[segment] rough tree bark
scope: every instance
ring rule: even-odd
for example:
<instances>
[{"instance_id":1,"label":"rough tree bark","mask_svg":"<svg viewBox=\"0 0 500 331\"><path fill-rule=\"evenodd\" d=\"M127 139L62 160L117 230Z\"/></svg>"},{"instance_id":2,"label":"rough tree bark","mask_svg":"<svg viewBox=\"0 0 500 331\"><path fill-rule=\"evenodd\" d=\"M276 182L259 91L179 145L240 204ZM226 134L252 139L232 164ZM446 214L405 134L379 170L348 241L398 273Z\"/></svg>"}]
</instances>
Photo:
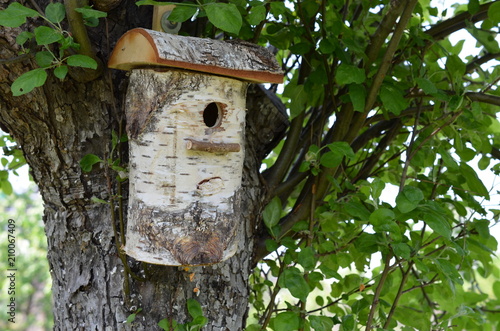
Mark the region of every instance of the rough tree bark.
<instances>
[{"instance_id":1,"label":"rough tree bark","mask_svg":"<svg viewBox=\"0 0 500 331\"><path fill-rule=\"evenodd\" d=\"M252 87L247 121L241 214L238 221L242 223L244 236L234 257L223 263L189 269L142 264L128 258L130 269L146 280L131 279L126 290L123 264L116 246L110 206L91 202L93 196L103 199L110 199L109 193L116 193L116 183L109 183L105 169L95 166L92 172L84 174L78 165L83 156L90 153L98 155L104 159L109 157L111 132L124 126L123 102L127 79L121 72L106 72L96 80L81 83L69 78L62 82L51 76L43 87L21 97L13 97L10 91L11 82L25 71L34 67L34 58L26 58L21 61L3 61L0 66L0 126L12 135L22 149L30 166L33 177L39 187L45 205L44 218L49 250L48 255L53 282L55 330L159 330L157 323L164 317L182 323L189 320L185 306L187 298L196 298L200 303L209 322L206 330L239 330L245 323L248 299L248 282L254 238L262 205L263 190L258 172L260 161L285 126L282 116L258 88ZM89 30L90 37L101 60L105 63L109 54L108 41L111 46L127 29L149 25L151 8L136 8L133 1L124 1L120 6L109 12L107 22ZM15 59L19 50L14 38L22 29L3 29L0 32L0 59ZM127 316L139 308L143 309L132 324L123 324ZM22 28L31 30L42 20L34 20ZM0 0L0 7L6 7L10 1ZM37 1L41 8L45 8L45 1ZM128 194L124 191L125 202Z\"/></svg>"}]
</instances>

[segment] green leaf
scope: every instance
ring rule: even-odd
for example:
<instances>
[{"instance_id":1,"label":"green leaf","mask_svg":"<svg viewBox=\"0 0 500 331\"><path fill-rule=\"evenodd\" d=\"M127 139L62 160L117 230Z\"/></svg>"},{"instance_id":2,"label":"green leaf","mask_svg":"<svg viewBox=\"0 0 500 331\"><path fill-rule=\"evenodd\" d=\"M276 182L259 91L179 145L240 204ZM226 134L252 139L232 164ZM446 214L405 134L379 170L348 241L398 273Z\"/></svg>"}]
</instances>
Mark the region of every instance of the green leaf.
<instances>
[{"instance_id":1,"label":"green leaf","mask_svg":"<svg viewBox=\"0 0 500 331\"><path fill-rule=\"evenodd\" d=\"M478 162L478 167L480 170L484 170L487 169L491 161L491 158L485 155L484 154Z\"/></svg>"},{"instance_id":2,"label":"green leaf","mask_svg":"<svg viewBox=\"0 0 500 331\"><path fill-rule=\"evenodd\" d=\"M25 42L34 37L34 35L32 32L26 31L22 31L16 38L16 43L20 45L24 45Z\"/></svg>"},{"instance_id":3,"label":"green leaf","mask_svg":"<svg viewBox=\"0 0 500 331\"><path fill-rule=\"evenodd\" d=\"M359 84L350 84L349 87L349 96L352 103L355 111L364 112L364 110L366 102L366 90L364 86Z\"/></svg>"},{"instance_id":4,"label":"green leaf","mask_svg":"<svg viewBox=\"0 0 500 331\"><path fill-rule=\"evenodd\" d=\"M447 57L446 66L446 68L451 74L461 76L465 73L466 67L465 63L461 60L459 56L454 54L452 54Z\"/></svg>"},{"instance_id":5,"label":"green leaf","mask_svg":"<svg viewBox=\"0 0 500 331\"><path fill-rule=\"evenodd\" d=\"M250 324L252 325L247 325L245 329L243 330L248 331L261 331L261 326L258 324Z\"/></svg>"},{"instance_id":6,"label":"green leaf","mask_svg":"<svg viewBox=\"0 0 500 331\"><path fill-rule=\"evenodd\" d=\"M65 18L66 14L65 8L63 4L61 3L55 2L57 3L52 3L48 4L45 10L45 15L47 19L53 23L59 23Z\"/></svg>"},{"instance_id":7,"label":"green leaf","mask_svg":"<svg viewBox=\"0 0 500 331\"><path fill-rule=\"evenodd\" d=\"M490 225L490 221L485 219L474 220L474 227L478 233L480 237L487 240L490 236L489 225Z\"/></svg>"},{"instance_id":8,"label":"green leaf","mask_svg":"<svg viewBox=\"0 0 500 331\"><path fill-rule=\"evenodd\" d=\"M100 162L103 162L103 160L96 155L92 154L86 154L80 161L80 166L83 172L90 172L92 169L93 165L94 165Z\"/></svg>"},{"instance_id":9,"label":"green leaf","mask_svg":"<svg viewBox=\"0 0 500 331\"><path fill-rule=\"evenodd\" d=\"M44 68L39 68L27 72L22 75L15 80L12 85L11 90L14 96L19 96L30 92L36 87L42 86L45 82L47 78L47 74Z\"/></svg>"},{"instance_id":10,"label":"green leaf","mask_svg":"<svg viewBox=\"0 0 500 331\"><path fill-rule=\"evenodd\" d=\"M137 314L141 311L142 311L142 308L140 308L134 313L129 315L126 320L126 323L132 323L135 319Z\"/></svg>"},{"instance_id":11,"label":"green leaf","mask_svg":"<svg viewBox=\"0 0 500 331\"><path fill-rule=\"evenodd\" d=\"M294 267L291 267L284 270L280 278L279 279L279 283L280 287L288 289L293 296L305 302L308 295L310 291L309 286L305 280L303 275L300 270Z\"/></svg>"},{"instance_id":12,"label":"green leaf","mask_svg":"<svg viewBox=\"0 0 500 331\"><path fill-rule=\"evenodd\" d=\"M355 320L354 315L350 314L349 314L342 317L342 330L345 331L354 331L355 329Z\"/></svg>"},{"instance_id":13,"label":"green leaf","mask_svg":"<svg viewBox=\"0 0 500 331\"><path fill-rule=\"evenodd\" d=\"M172 329L170 324L169 320L165 318L166 319L163 319L158 322L158 326L162 328L165 331L169 331L174 330L176 329Z\"/></svg>"},{"instance_id":14,"label":"green leaf","mask_svg":"<svg viewBox=\"0 0 500 331\"><path fill-rule=\"evenodd\" d=\"M276 2L272 1L274 2L270 2L270 10L273 15L277 18L281 15L285 14L286 13L288 9L287 8L283 2Z\"/></svg>"},{"instance_id":15,"label":"green leaf","mask_svg":"<svg viewBox=\"0 0 500 331\"><path fill-rule=\"evenodd\" d=\"M466 29L477 41L478 42L490 53L498 53L500 50L499 44L498 43L492 35L490 31L485 31L472 27L473 28Z\"/></svg>"},{"instance_id":16,"label":"green leaf","mask_svg":"<svg viewBox=\"0 0 500 331\"><path fill-rule=\"evenodd\" d=\"M53 59L54 61L54 57L51 52L47 51L39 51L41 52L37 52L35 56L36 61L39 67L44 68L50 67L52 64Z\"/></svg>"},{"instance_id":17,"label":"green leaf","mask_svg":"<svg viewBox=\"0 0 500 331\"><path fill-rule=\"evenodd\" d=\"M84 6L86 7L77 8L74 10L82 14L83 18L86 19L93 18L97 19L107 17L107 13L105 12L93 9L89 6Z\"/></svg>"},{"instance_id":18,"label":"green leaf","mask_svg":"<svg viewBox=\"0 0 500 331\"><path fill-rule=\"evenodd\" d=\"M66 65L62 65L57 67L54 69L54 75L61 80L64 80L68 72L68 68Z\"/></svg>"},{"instance_id":19,"label":"green leaf","mask_svg":"<svg viewBox=\"0 0 500 331\"><path fill-rule=\"evenodd\" d=\"M291 93L291 100L289 105L290 109L290 119L294 118L300 114L305 110L308 99L308 95L304 90L304 85L295 85L289 84L289 91L291 90L291 92L286 92Z\"/></svg>"},{"instance_id":20,"label":"green leaf","mask_svg":"<svg viewBox=\"0 0 500 331\"><path fill-rule=\"evenodd\" d=\"M265 208L263 212L263 219L266 226L270 229L277 225L281 217L282 208L282 204L280 199L278 198L280 197L274 197L271 201Z\"/></svg>"},{"instance_id":21,"label":"green leaf","mask_svg":"<svg viewBox=\"0 0 500 331\"><path fill-rule=\"evenodd\" d=\"M242 24L242 19L241 15L235 4L229 3L208 3L203 6L209 20L214 26L224 31L235 34L238 34L241 28Z\"/></svg>"},{"instance_id":22,"label":"green leaf","mask_svg":"<svg viewBox=\"0 0 500 331\"><path fill-rule=\"evenodd\" d=\"M408 244L404 243L394 243L391 245L394 251L394 254L399 257L401 257L407 260L409 260L411 256L411 248Z\"/></svg>"},{"instance_id":23,"label":"green leaf","mask_svg":"<svg viewBox=\"0 0 500 331\"><path fill-rule=\"evenodd\" d=\"M366 78L364 70L353 65L342 63L337 69L335 76L336 80L339 85L345 85L353 83L360 84L364 82Z\"/></svg>"},{"instance_id":24,"label":"green leaf","mask_svg":"<svg viewBox=\"0 0 500 331\"><path fill-rule=\"evenodd\" d=\"M380 233L384 233L388 232L392 240L399 243L402 239L401 231L398 225L395 220L395 215L393 211L389 209L385 208L379 208L373 212L370 216L369 220L372 225L375 232Z\"/></svg>"},{"instance_id":25,"label":"green leaf","mask_svg":"<svg viewBox=\"0 0 500 331\"><path fill-rule=\"evenodd\" d=\"M1 184L1 188L3 192L5 195L9 195L13 193L13 188L11 182L7 180L4 180L0 182Z\"/></svg>"},{"instance_id":26,"label":"green leaf","mask_svg":"<svg viewBox=\"0 0 500 331\"><path fill-rule=\"evenodd\" d=\"M270 239L266 239L265 241L265 245L268 252L272 252L278 249L281 246L275 241Z\"/></svg>"},{"instance_id":27,"label":"green leaf","mask_svg":"<svg viewBox=\"0 0 500 331\"><path fill-rule=\"evenodd\" d=\"M409 102L404 97L402 91L401 91L393 86L387 85L383 85L380 90L380 98L385 108L390 112L396 115L400 115L401 111L407 108Z\"/></svg>"},{"instance_id":28,"label":"green leaf","mask_svg":"<svg viewBox=\"0 0 500 331\"><path fill-rule=\"evenodd\" d=\"M384 181L377 177L376 176L370 185L371 192L371 196L376 200L380 197L383 190L384 190L385 186L386 185Z\"/></svg>"},{"instance_id":29,"label":"green leaf","mask_svg":"<svg viewBox=\"0 0 500 331\"><path fill-rule=\"evenodd\" d=\"M355 157L355 155L351 147L347 142L341 141L336 141L338 142L334 142L327 145L328 147L331 151L351 159Z\"/></svg>"},{"instance_id":30,"label":"green leaf","mask_svg":"<svg viewBox=\"0 0 500 331\"><path fill-rule=\"evenodd\" d=\"M435 262L439 269L446 277L448 279L457 284L462 285L463 283L462 277L461 277L454 264L453 265L450 261L443 259L436 259Z\"/></svg>"},{"instance_id":31,"label":"green leaf","mask_svg":"<svg viewBox=\"0 0 500 331\"><path fill-rule=\"evenodd\" d=\"M315 258L313 249L310 247L305 247L298 253L297 260L300 265L306 270L310 270L309 271L314 269L316 265L317 259Z\"/></svg>"},{"instance_id":32,"label":"green leaf","mask_svg":"<svg viewBox=\"0 0 500 331\"><path fill-rule=\"evenodd\" d=\"M335 50L335 45L327 39L322 39L320 43L319 44L319 49L321 53L326 54L330 54L334 52Z\"/></svg>"},{"instance_id":33,"label":"green leaf","mask_svg":"<svg viewBox=\"0 0 500 331\"><path fill-rule=\"evenodd\" d=\"M500 2L494 2L496 3L492 3L490 7L488 9L488 18L496 25L500 23Z\"/></svg>"},{"instance_id":34,"label":"green leaf","mask_svg":"<svg viewBox=\"0 0 500 331\"><path fill-rule=\"evenodd\" d=\"M345 211L350 215L362 221L365 221L369 219L370 213L370 212L362 203L354 201L350 201L345 204L344 205Z\"/></svg>"},{"instance_id":35,"label":"green leaf","mask_svg":"<svg viewBox=\"0 0 500 331\"><path fill-rule=\"evenodd\" d=\"M325 167L328 168L334 168L338 166L342 162L343 156L341 154L330 151L328 152L323 154L320 159L320 164Z\"/></svg>"},{"instance_id":36,"label":"green leaf","mask_svg":"<svg viewBox=\"0 0 500 331\"><path fill-rule=\"evenodd\" d=\"M63 39L63 35L61 33L54 29L46 26L40 26L34 29L35 36L35 39L38 45L47 45L52 43L57 42Z\"/></svg>"},{"instance_id":37,"label":"green leaf","mask_svg":"<svg viewBox=\"0 0 500 331\"><path fill-rule=\"evenodd\" d=\"M80 67L93 69L97 69L97 62L89 56L77 54L78 55L72 55L66 58L67 64L70 66Z\"/></svg>"},{"instance_id":38,"label":"green leaf","mask_svg":"<svg viewBox=\"0 0 500 331\"><path fill-rule=\"evenodd\" d=\"M445 211L440 208L437 204L429 201L426 205L422 206L422 218L427 225L438 234L450 240L451 234L451 227L447 220L445 216Z\"/></svg>"},{"instance_id":39,"label":"green leaf","mask_svg":"<svg viewBox=\"0 0 500 331\"><path fill-rule=\"evenodd\" d=\"M183 22L189 19L195 15L198 10L199 9L195 6L184 6L180 4L174 8L168 17L169 20L173 22Z\"/></svg>"},{"instance_id":40,"label":"green leaf","mask_svg":"<svg viewBox=\"0 0 500 331\"><path fill-rule=\"evenodd\" d=\"M261 23L266 17L266 10L264 5L260 5L253 7L247 17L247 19L250 25L257 25Z\"/></svg>"},{"instance_id":41,"label":"green leaf","mask_svg":"<svg viewBox=\"0 0 500 331\"><path fill-rule=\"evenodd\" d=\"M299 328L300 320L298 314L295 313L290 311L286 311L288 312L282 312L277 315L273 320L273 326L274 326L273 330L280 331L291 331L296 330Z\"/></svg>"},{"instance_id":42,"label":"green leaf","mask_svg":"<svg viewBox=\"0 0 500 331\"><path fill-rule=\"evenodd\" d=\"M316 331L330 331L333 329L334 323L331 317L310 315L309 317L310 325L311 323L311 328Z\"/></svg>"},{"instance_id":43,"label":"green leaf","mask_svg":"<svg viewBox=\"0 0 500 331\"><path fill-rule=\"evenodd\" d=\"M469 0L468 6L468 10L470 14L474 15L479 9L479 0Z\"/></svg>"},{"instance_id":44,"label":"green leaf","mask_svg":"<svg viewBox=\"0 0 500 331\"><path fill-rule=\"evenodd\" d=\"M465 177L467 186L470 194L482 196L489 200L489 193L488 191L474 170L464 162L461 162L460 166L460 170L461 174Z\"/></svg>"},{"instance_id":45,"label":"green leaf","mask_svg":"<svg viewBox=\"0 0 500 331\"><path fill-rule=\"evenodd\" d=\"M191 298L187 300L186 305L187 303L187 308L189 313L193 319L201 316L202 317L203 316L203 312L200 303L196 300Z\"/></svg>"},{"instance_id":46,"label":"green leaf","mask_svg":"<svg viewBox=\"0 0 500 331\"><path fill-rule=\"evenodd\" d=\"M92 202L102 204L108 204L109 206L110 202L96 197L94 196L92 196L91 199Z\"/></svg>"},{"instance_id":47,"label":"green leaf","mask_svg":"<svg viewBox=\"0 0 500 331\"><path fill-rule=\"evenodd\" d=\"M302 55L308 53L311 48L311 44L307 42L301 42L299 43L292 45L294 46L289 47L289 49L293 54Z\"/></svg>"},{"instance_id":48,"label":"green leaf","mask_svg":"<svg viewBox=\"0 0 500 331\"><path fill-rule=\"evenodd\" d=\"M428 79L419 77L420 78L416 78L415 80L419 87L427 94L431 94L437 93L438 90L437 89L435 85L429 80Z\"/></svg>"},{"instance_id":49,"label":"green leaf","mask_svg":"<svg viewBox=\"0 0 500 331\"><path fill-rule=\"evenodd\" d=\"M415 209L418 205L424 198L422 191L416 187L412 186L405 186L401 192L400 192L396 198L396 205L399 210L403 213L407 213Z\"/></svg>"},{"instance_id":50,"label":"green leaf","mask_svg":"<svg viewBox=\"0 0 500 331\"><path fill-rule=\"evenodd\" d=\"M27 17L35 17L39 16L38 12L32 9L25 7L18 2L13 2L5 9L0 11L0 25L7 27L18 27L25 23Z\"/></svg>"}]
</instances>

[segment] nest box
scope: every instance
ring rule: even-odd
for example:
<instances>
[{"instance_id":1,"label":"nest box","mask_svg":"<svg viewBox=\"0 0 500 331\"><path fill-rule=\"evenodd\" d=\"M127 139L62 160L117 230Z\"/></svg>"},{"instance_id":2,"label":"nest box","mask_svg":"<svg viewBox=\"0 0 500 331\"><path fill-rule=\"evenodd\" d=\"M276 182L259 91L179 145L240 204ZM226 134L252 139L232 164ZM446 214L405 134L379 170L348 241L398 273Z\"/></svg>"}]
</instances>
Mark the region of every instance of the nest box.
<instances>
[{"instance_id":1,"label":"nest box","mask_svg":"<svg viewBox=\"0 0 500 331\"><path fill-rule=\"evenodd\" d=\"M244 43L232 43L214 40L174 35L143 29L130 30L118 40L108 64L112 68L131 71L126 100L127 131L129 138L129 179L130 183L128 217L125 252L137 260L164 265L202 265L220 262L232 256L237 250L240 235L241 211L242 171L244 158L245 100L248 82L265 82L282 83L283 75L272 54L260 47Z\"/></svg>"}]
</instances>

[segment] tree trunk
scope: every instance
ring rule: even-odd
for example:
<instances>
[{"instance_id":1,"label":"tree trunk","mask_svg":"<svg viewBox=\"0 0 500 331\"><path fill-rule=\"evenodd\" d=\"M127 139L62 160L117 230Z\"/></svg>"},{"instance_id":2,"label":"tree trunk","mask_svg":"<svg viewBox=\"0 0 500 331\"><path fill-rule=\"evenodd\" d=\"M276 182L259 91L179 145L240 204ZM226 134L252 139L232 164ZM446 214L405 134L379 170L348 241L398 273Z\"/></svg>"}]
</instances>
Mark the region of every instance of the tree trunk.
<instances>
[{"instance_id":1,"label":"tree trunk","mask_svg":"<svg viewBox=\"0 0 500 331\"><path fill-rule=\"evenodd\" d=\"M23 150L35 181L38 185L45 205L44 219L49 251L48 256L53 282L53 288L55 330L159 330L157 323L164 318L182 323L190 320L186 307L186 299L193 298L200 302L204 315L208 320L207 330L241 330L245 322L248 303L248 284L254 240L262 204L263 191L258 172L261 160L283 128L283 120L259 89L252 87L252 103L248 112L242 185L241 215L237 215L242 229L242 240L238 243L236 255L223 263L187 269L146 264L127 258L128 268L123 265L121 248L117 247L120 227L118 217L114 217L121 210L126 210L127 190L119 193L115 181L104 166L95 166L90 173L83 173L78 162L87 154L95 154L105 160L111 155L111 130L118 131L124 117L123 102L127 79L122 73L113 72L114 77L108 72L99 78L88 83L80 83L68 78L62 82L50 75L45 85L22 97L13 97L10 91L11 82L25 71L35 67L33 58L18 62L14 61L0 65L0 125L12 135ZM94 45L106 45L107 35L112 45L119 36L149 15L150 9L134 7L133 1L127 1L108 15L109 33L105 32L104 23L89 33ZM22 29L2 29L0 33L0 57L4 59L15 58L19 49L14 38ZM110 194L122 194L125 205L116 207L112 212L109 205L91 202L92 197L111 200ZM105 64L110 50L104 48L96 50ZM133 323L123 323L129 315L142 307ZM125 269L137 274L135 278L127 277ZM127 22L127 27L116 22Z\"/></svg>"}]
</instances>

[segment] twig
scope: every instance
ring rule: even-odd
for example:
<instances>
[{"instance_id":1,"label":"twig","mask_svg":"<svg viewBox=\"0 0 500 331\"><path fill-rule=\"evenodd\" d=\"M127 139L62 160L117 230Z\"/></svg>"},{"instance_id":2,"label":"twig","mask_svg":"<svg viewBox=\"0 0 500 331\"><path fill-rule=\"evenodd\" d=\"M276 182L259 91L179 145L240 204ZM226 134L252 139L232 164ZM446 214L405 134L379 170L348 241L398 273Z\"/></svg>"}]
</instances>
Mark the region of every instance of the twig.
<instances>
[{"instance_id":1,"label":"twig","mask_svg":"<svg viewBox=\"0 0 500 331\"><path fill-rule=\"evenodd\" d=\"M368 331L371 329L373 322L375 312L378 305L381 292L390 271L390 267L389 264L392 257L392 253L388 251L386 258L383 271L374 295L371 308L369 314L365 330Z\"/></svg>"},{"instance_id":2,"label":"twig","mask_svg":"<svg viewBox=\"0 0 500 331\"><path fill-rule=\"evenodd\" d=\"M415 262L411 261L408 266L408 267L407 271L403 273L403 277L401 281L399 286L398 291L392 305L389 313L383 327L384 329L388 329L388 327L396 309L398 304L399 300L404 292L403 291L404 286L406 283L414 263Z\"/></svg>"},{"instance_id":3,"label":"twig","mask_svg":"<svg viewBox=\"0 0 500 331\"><path fill-rule=\"evenodd\" d=\"M416 114L412 132L409 144L407 151L406 158L401 176L401 178L399 188L400 193L403 189L406 181L408 169L411 159L414 155L415 154L411 153L412 150L416 139L418 124L419 126L419 120L421 112L421 108L423 100L421 98L417 107L417 112Z\"/></svg>"}]
</instances>

